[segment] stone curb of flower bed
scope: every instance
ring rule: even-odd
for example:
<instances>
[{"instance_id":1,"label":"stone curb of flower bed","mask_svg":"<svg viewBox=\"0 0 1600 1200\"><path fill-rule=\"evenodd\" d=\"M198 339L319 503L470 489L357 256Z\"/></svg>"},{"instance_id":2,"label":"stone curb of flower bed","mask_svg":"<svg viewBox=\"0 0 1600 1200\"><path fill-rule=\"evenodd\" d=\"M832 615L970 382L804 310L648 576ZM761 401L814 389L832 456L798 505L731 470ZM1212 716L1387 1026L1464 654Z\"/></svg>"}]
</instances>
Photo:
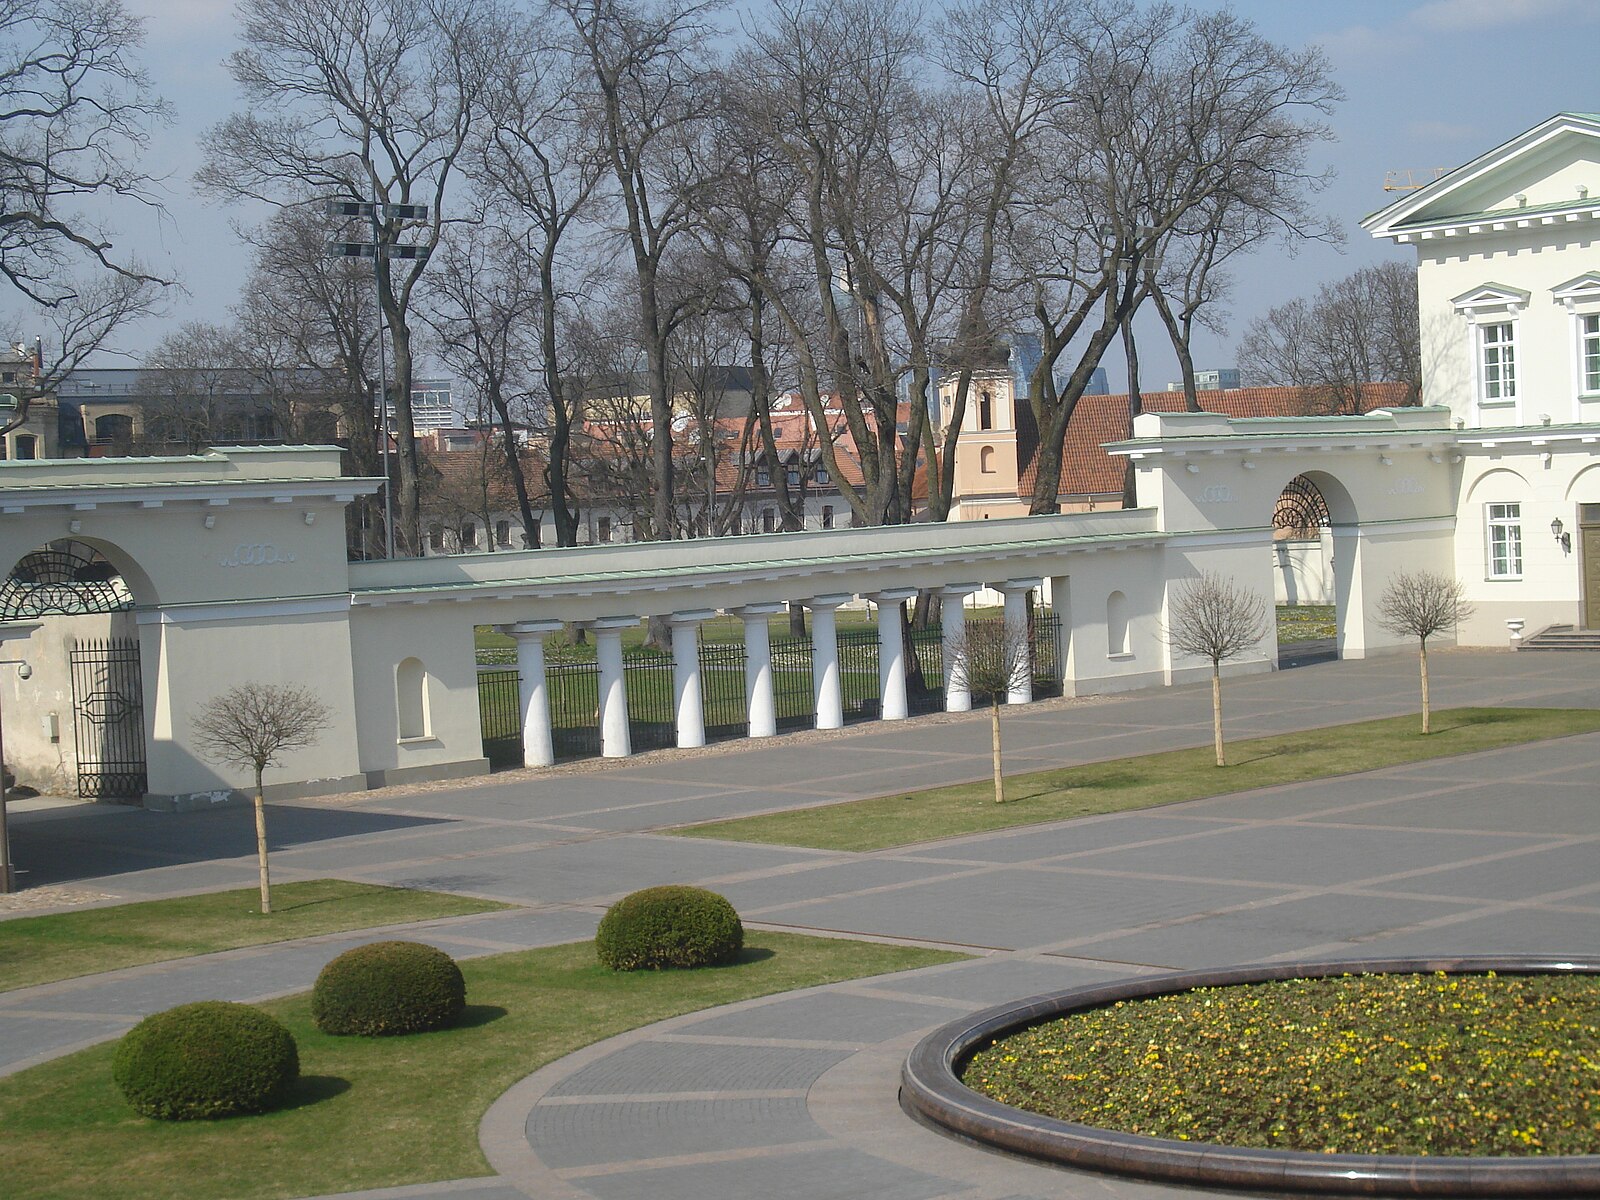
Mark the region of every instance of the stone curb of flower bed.
<instances>
[{"instance_id":1,"label":"stone curb of flower bed","mask_svg":"<svg viewBox=\"0 0 1600 1200\"><path fill-rule=\"evenodd\" d=\"M901 1106L911 1117L936 1130L990 1148L1071 1167L1194 1185L1356 1195L1563 1196L1600 1194L1600 1155L1505 1158L1435 1157L1343 1154L1246 1148L1145 1137L1058 1120L1005 1105L964 1086L957 1072L971 1055L997 1037L1072 1012L1113 1003L1200 988L1352 974L1568 974L1600 974L1600 961L1531 957L1351 960L1273 963L1132 978L1043 995L990 1008L941 1026L915 1046L902 1068Z\"/></svg>"}]
</instances>

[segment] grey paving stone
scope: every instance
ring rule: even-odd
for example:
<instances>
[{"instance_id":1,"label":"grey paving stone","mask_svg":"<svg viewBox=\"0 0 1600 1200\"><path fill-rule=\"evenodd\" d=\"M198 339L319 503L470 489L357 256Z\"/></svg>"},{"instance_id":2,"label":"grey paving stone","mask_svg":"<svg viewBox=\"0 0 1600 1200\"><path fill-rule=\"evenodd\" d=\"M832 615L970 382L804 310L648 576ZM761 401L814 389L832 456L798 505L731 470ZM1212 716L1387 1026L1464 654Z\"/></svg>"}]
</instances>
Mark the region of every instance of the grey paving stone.
<instances>
[{"instance_id":1,"label":"grey paving stone","mask_svg":"<svg viewBox=\"0 0 1600 1200\"><path fill-rule=\"evenodd\" d=\"M951 1191L950 1181L892 1164L847 1147L822 1154L800 1154L731 1160L583 1178L578 1186L603 1200L842 1200L932 1200Z\"/></svg>"},{"instance_id":2,"label":"grey paving stone","mask_svg":"<svg viewBox=\"0 0 1600 1200\"><path fill-rule=\"evenodd\" d=\"M1388 889L1434 895L1502 900L1525 900L1584 884L1586 873L1591 877L1587 882L1600 883L1596 870L1600 865L1600 847L1590 841L1553 847L1488 862L1412 875L1384 886ZM1558 902L1600 908L1600 891Z\"/></svg>"},{"instance_id":3,"label":"grey paving stone","mask_svg":"<svg viewBox=\"0 0 1600 1200\"><path fill-rule=\"evenodd\" d=\"M1579 834L1595 831L1600 802L1594 785L1558 784L1525 789L1508 782L1470 786L1463 785L1446 793L1398 800L1344 819L1372 825L1486 830L1538 835L1553 834ZM1331 823L1342 819L1337 816L1307 818L1308 822Z\"/></svg>"},{"instance_id":4,"label":"grey paving stone","mask_svg":"<svg viewBox=\"0 0 1600 1200\"><path fill-rule=\"evenodd\" d=\"M469 866L450 862L432 870L403 869L390 876L382 872L369 873L369 878L411 886L477 891L535 902L561 902L623 894L643 887L672 883L690 883L756 868L809 860L813 855L779 847L762 847L691 838L639 836L606 838L553 846L535 853L472 858Z\"/></svg>"},{"instance_id":5,"label":"grey paving stone","mask_svg":"<svg viewBox=\"0 0 1600 1200\"><path fill-rule=\"evenodd\" d=\"M1107 848L1085 864L1097 870L1134 871L1229 879L1246 879L1287 885L1324 885L1349 880L1353 873L1373 877L1411 870L1430 858L1436 861L1458 861L1534 844L1535 839L1370 829L1335 828L1313 837L1305 827L1244 826L1178 842L1131 848Z\"/></svg>"},{"instance_id":6,"label":"grey paving stone","mask_svg":"<svg viewBox=\"0 0 1600 1200\"><path fill-rule=\"evenodd\" d=\"M1095 929L1132 926L1265 897L1260 889L1204 884L1109 879L1042 871L998 871L986 874L837 901L779 909L769 915L771 920L794 920L822 928L879 933L1006 949L1049 944Z\"/></svg>"},{"instance_id":7,"label":"grey paving stone","mask_svg":"<svg viewBox=\"0 0 1600 1200\"><path fill-rule=\"evenodd\" d=\"M942 876L963 869L959 867L901 861L894 859L865 859L839 863L823 860L808 869L771 874L760 878L723 885L718 889L742 912L824 896L836 895L899 883Z\"/></svg>"},{"instance_id":8,"label":"grey paving stone","mask_svg":"<svg viewBox=\"0 0 1600 1200\"><path fill-rule=\"evenodd\" d=\"M911 850L907 854L996 863L1023 862L1129 845L1150 840L1209 836L1214 832L1207 826L1171 820L1160 814L1141 812L1035 826L1026 826L989 834L946 840Z\"/></svg>"},{"instance_id":9,"label":"grey paving stone","mask_svg":"<svg viewBox=\"0 0 1600 1200\"><path fill-rule=\"evenodd\" d=\"M947 1008L833 992L822 992L748 1008L693 1023L679 1032L692 1034L741 1037L855 1041L869 1045L898 1035L948 1020ZM897 989L911 985L909 978L897 975L883 985Z\"/></svg>"},{"instance_id":10,"label":"grey paving stone","mask_svg":"<svg viewBox=\"0 0 1600 1200\"><path fill-rule=\"evenodd\" d=\"M1563 957L1600 957L1600 923L1593 914L1561 912L1538 909L1514 909L1420 930L1409 930L1390 936L1373 938L1363 943L1360 952L1382 956L1505 954Z\"/></svg>"},{"instance_id":11,"label":"grey paving stone","mask_svg":"<svg viewBox=\"0 0 1600 1200\"><path fill-rule=\"evenodd\" d=\"M1092 984L1107 983L1136 971L1114 964L1095 967L1062 960L1001 958L979 960L958 967L924 971L900 977L891 985L898 991L972 1002L974 1009L1039 994ZM947 1019L956 1015L949 1011Z\"/></svg>"},{"instance_id":12,"label":"grey paving stone","mask_svg":"<svg viewBox=\"0 0 1600 1200\"><path fill-rule=\"evenodd\" d=\"M1363 957L1380 935L1412 923L1466 911L1463 905L1429 901L1406 901L1354 896L1328 895L1210 916L1162 928L1094 941L1073 952L1135 963L1191 968L1243 964L1286 955L1293 956L1323 944L1352 940L1359 943Z\"/></svg>"},{"instance_id":13,"label":"grey paving stone","mask_svg":"<svg viewBox=\"0 0 1600 1200\"><path fill-rule=\"evenodd\" d=\"M38 1055L59 1050L113 1033L120 1033L135 1024L130 1020L114 1020L93 1024L75 1020L33 1016L20 1016L0 1009L0 1069Z\"/></svg>"},{"instance_id":14,"label":"grey paving stone","mask_svg":"<svg viewBox=\"0 0 1600 1200\"><path fill-rule=\"evenodd\" d=\"M549 1091L552 1096L625 1096L637 1092L658 1093L714 1091L781 1090L808 1087L820 1075L847 1056L845 1051L772 1046L762 1047L728 1046L649 1041L631 1044L579 1070Z\"/></svg>"},{"instance_id":15,"label":"grey paving stone","mask_svg":"<svg viewBox=\"0 0 1600 1200\"><path fill-rule=\"evenodd\" d=\"M803 1097L730 1100L672 1099L535 1106L526 1124L527 1138L542 1161L557 1169L694 1153L706 1153L813 1141L823 1133L809 1117Z\"/></svg>"}]
</instances>

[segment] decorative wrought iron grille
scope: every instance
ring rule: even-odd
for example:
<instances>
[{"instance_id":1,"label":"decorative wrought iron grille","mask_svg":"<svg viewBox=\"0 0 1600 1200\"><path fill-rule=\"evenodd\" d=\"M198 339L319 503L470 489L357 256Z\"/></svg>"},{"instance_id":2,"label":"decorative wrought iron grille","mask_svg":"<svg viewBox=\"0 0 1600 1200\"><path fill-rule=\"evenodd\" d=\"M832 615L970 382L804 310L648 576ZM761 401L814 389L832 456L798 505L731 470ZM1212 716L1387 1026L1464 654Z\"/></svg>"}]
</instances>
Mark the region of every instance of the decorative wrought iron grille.
<instances>
[{"instance_id":1,"label":"decorative wrought iron grille","mask_svg":"<svg viewBox=\"0 0 1600 1200\"><path fill-rule=\"evenodd\" d=\"M0 586L0 619L16 619L58 615L77 615L123 611L133 606L134 599L116 568L92 547L72 539L50 543L24 556Z\"/></svg>"},{"instance_id":2,"label":"decorative wrought iron grille","mask_svg":"<svg viewBox=\"0 0 1600 1200\"><path fill-rule=\"evenodd\" d=\"M719 740L744 736L749 728L744 677L746 657L743 642L730 643L701 643L699 649L703 715L707 740Z\"/></svg>"},{"instance_id":3,"label":"decorative wrought iron grille","mask_svg":"<svg viewBox=\"0 0 1600 1200\"><path fill-rule=\"evenodd\" d=\"M143 797L147 784L139 647L133 639L82 640L70 652L76 743L78 793L82 797L128 799Z\"/></svg>"},{"instance_id":4,"label":"decorative wrought iron grille","mask_svg":"<svg viewBox=\"0 0 1600 1200\"><path fill-rule=\"evenodd\" d=\"M1273 528L1290 531L1290 536L1298 538L1316 538L1321 529L1331 526L1331 516L1323 495L1313 482L1304 475L1298 475L1285 486L1276 503L1273 518Z\"/></svg>"},{"instance_id":5,"label":"decorative wrought iron grille","mask_svg":"<svg viewBox=\"0 0 1600 1200\"><path fill-rule=\"evenodd\" d=\"M597 756L600 752L599 706L599 674L597 661L581 659L551 659L546 665L554 754L559 759Z\"/></svg>"},{"instance_id":6,"label":"decorative wrought iron grille","mask_svg":"<svg viewBox=\"0 0 1600 1200\"><path fill-rule=\"evenodd\" d=\"M676 746L676 728L673 697L673 661L670 653L642 647L627 653L624 664L625 688L629 717L629 734L633 751L667 748Z\"/></svg>"}]
</instances>

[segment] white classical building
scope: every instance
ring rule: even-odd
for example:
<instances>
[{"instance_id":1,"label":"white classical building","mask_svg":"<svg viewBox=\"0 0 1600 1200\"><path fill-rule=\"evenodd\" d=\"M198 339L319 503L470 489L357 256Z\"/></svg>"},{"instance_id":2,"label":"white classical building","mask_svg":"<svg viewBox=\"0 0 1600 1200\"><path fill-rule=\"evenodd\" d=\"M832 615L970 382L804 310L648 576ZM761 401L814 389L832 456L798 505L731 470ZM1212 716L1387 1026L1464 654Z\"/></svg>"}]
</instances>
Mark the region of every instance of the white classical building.
<instances>
[{"instance_id":1,"label":"white classical building","mask_svg":"<svg viewBox=\"0 0 1600 1200\"><path fill-rule=\"evenodd\" d=\"M1478 610L1462 637L1492 643L1511 624L1529 634L1553 624L1600 630L1600 331L1600 115L1558 114L1367 218L1362 226L1374 236L1417 247L1424 400L1448 408L1458 429L1454 568Z\"/></svg>"},{"instance_id":2,"label":"white classical building","mask_svg":"<svg viewBox=\"0 0 1600 1200\"><path fill-rule=\"evenodd\" d=\"M1380 625L1382 590L1398 572L1426 569L1464 579L1479 610L1459 640L1499 648L1546 625L1600 625L1600 273L1590 270L1599 209L1584 178L1600 174L1600 118L1561 116L1368 219L1372 232L1420 246L1427 406L1340 417L1233 418L1211 413L1145 413L1110 451L1133 462L1138 506L1133 509L734 538L349 563L344 550L344 508L380 481L340 477L336 448L240 448L183 458L0 462L0 628L5 660L27 659L31 678L0 660L0 704L7 758L24 778L117 781L153 807L178 808L228 801L247 780L199 753L193 723L209 698L234 684L296 682L314 690L331 711L325 735L270 776L277 794L293 795L464 775L487 770L474 629L496 625L517 639L516 700L523 762L546 765L555 754L545 639L564 625L583 624L597 643L588 719L604 755L630 754L634 725L621 632L651 617L672 628L670 721L677 746L704 744L710 698L697 627L718 612L743 617L741 727L752 738L775 732L774 672L767 617L795 601L810 608L809 713L817 729L842 724L842 662L834 612L857 597L877 602L875 716L896 721L909 712L900 603L926 589L944 597L944 643L962 636L965 599L986 585L1004 596L1006 619L1019 634L1029 626L1030 597L1048 602L1063 690L1069 696L1201 679L1209 664L1175 655L1164 636L1174 591L1201 570L1226 576L1272 601L1274 513L1285 493L1316 491L1333 548L1339 655L1352 658L1410 648ZM1276 634L1269 630L1231 671L1276 669ZM947 678L944 705L959 712L971 698ZM1032 686L1017 686L1008 700L1029 702Z\"/></svg>"}]
</instances>

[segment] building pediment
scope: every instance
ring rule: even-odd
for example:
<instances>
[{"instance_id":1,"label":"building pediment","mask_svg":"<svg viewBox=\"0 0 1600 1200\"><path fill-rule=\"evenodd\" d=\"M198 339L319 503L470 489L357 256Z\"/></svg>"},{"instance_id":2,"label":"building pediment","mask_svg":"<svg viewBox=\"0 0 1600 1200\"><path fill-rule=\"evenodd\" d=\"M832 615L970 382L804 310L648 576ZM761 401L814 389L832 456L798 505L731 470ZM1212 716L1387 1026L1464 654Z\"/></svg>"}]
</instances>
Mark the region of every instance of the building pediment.
<instances>
[{"instance_id":1,"label":"building pediment","mask_svg":"<svg viewBox=\"0 0 1600 1200\"><path fill-rule=\"evenodd\" d=\"M1526 307L1531 296L1529 291L1491 282L1476 287L1453 298L1451 302L1456 311L1470 316L1479 312L1498 312L1515 313Z\"/></svg>"},{"instance_id":2,"label":"building pediment","mask_svg":"<svg viewBox=\"0 0 1600 1200\"><path fill-rule=\"evenodd\" d=\"M1600 303L1600 272L1590 271L1551 289L1553 298L1571 310L1581 304Z\"/></svg>"},{"instance_id":3,"label":"building pediment","mask_svg":"<svg viewBox=\"0 0 1600 1200\"><path fill-rule=\"evenodd\" d=\"M1600 216L1600 115L1562 112L1364 219L1361 226L1374 235L1404 242L1561 223L1591 221Z\"/></svg>"}]
</instances>

